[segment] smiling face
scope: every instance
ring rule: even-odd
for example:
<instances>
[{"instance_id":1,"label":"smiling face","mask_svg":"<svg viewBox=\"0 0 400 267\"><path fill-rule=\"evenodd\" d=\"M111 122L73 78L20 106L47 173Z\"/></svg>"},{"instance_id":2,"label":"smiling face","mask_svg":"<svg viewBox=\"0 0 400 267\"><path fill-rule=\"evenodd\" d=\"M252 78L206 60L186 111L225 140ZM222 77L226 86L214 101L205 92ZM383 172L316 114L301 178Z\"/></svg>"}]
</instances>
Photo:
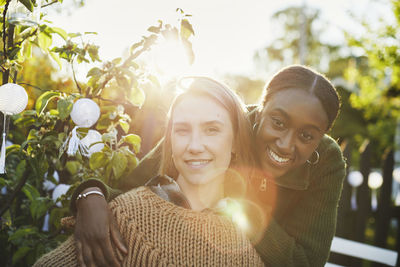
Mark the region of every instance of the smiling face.
<instances>
[{"instance_id":1,"label":"smiling face","mask_svg":"<svg viewBox=\"0 0 400 267\"><path fill-rule=\"evenodd\" d=\"M171 145L174 164L179 173L178 182L183 179L186 184L195 185L203 185L213 183L222 183L224 175L230 164L234 137L234 133L232 123L228 111L209 96L186 96L176 105L172 113Z\"/></svg>"},{"instance_id":2,"label":"smiling face","mask_svg":"<svg viewBox=\"0 0 400 267\"><path fill-rule=\"evenodd\" d=\"M274 177L280 177L291 169L304 164L311 156L313 152L317 147L328 127L328 117L317 97L304 90L292 89L287 89L278 92L271 96L266 103L261 115L260 123L256 135L257 156L264 172Z\"/></svg>"}]
</instances>

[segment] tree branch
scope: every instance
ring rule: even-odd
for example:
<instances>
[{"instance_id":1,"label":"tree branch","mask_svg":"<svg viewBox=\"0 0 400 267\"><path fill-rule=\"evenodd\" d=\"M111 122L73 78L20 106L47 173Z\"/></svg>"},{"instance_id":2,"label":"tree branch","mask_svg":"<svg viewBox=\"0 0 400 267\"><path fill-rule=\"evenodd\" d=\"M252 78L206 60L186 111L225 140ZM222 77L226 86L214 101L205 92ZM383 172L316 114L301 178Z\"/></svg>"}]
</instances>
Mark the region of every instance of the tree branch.
<instances>
[{"instance_id":1,"label":"tree branch","mask_svg":"<svg viewBox=\"0 0 400 267\"><path fill-rule=\"evenodd\" d=\"M5 204L0 210L0 217L8 210L12 203L15 198L25 184L28 178L27 172L28 168L24 171L22 178L16 187L11 196Z\"/></svg>"},{"instance_id":2,"label":"tree branch","mask_svg":"<svg viewBox=\"0 0 400 267\"><path fill-rule=\"evenodd\" d=\"M49 3L42 6L40 7L43 8L47 7L56 3L58 3L58 1L56 0L54 1Z\"/></svg>"},{"instance_id":3,"label":"tree branch","mask_svg":"<svg viewBox=\"0 0 400 267\"><path fill-rule=\"evenodd\" d=\"M71 64L71 66L73 74L74 81L78 89L80 94L82 94L82 90L76 78L75 70L74 69L74 64L73 66L74 62L74 59L72 59Z\"/></svg>"}]
</instances>

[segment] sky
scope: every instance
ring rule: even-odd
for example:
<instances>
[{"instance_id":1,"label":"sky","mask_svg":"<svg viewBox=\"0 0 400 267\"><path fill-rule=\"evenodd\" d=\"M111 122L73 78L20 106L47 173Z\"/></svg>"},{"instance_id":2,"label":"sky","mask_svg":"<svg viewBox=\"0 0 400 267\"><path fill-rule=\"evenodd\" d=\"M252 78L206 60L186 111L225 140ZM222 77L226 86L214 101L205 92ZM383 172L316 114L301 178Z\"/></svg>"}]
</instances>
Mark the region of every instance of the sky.
<instances>
[{"instance_id":1,"label":"sky","mask_svg":"<svg viewBox=\"0 0 400 267\"><path fill-rule=\"evenodd\" d=\"M321 17L329 23L323 37L330 42L338 44L345 42L340 29L358 31L357 24L348 17L348 10L358 14L376 14L379 10L376 3L384 1L358 0L282 0L278 1L260 0L150 0L143 1L133 0L86 0L83 8L75 9L71 12L59 14L49 14L47 18L57 26L71 32L97 32L98 35L90 37L92 41L100 46L100 57L107 60L121 56L130 45L140 40L142 35L148 35L147 28L152 25L157 25L157 20L161 19L166 23L176 23L177 17L175 9L179 7L187 13L192 15L191 20L195 33L192 43L196 58L194 64L186 67L181 72L206 75L230 73L252 76L259 73L253 62L253 56L256 50L263 47L277 36L279 27L271 20L271 16L274 12L289 6L304 5L321 9Z\"/></svg>"}]
</instances>

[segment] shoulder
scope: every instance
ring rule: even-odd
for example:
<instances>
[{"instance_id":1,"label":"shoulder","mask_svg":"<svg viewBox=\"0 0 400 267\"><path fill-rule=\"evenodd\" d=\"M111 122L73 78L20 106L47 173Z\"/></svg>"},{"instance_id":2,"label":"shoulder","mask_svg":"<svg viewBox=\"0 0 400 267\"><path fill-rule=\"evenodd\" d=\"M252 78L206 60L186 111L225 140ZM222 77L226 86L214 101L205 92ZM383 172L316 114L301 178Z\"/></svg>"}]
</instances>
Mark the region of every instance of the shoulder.
<instances>
[{"instance_id":1,"label":"shoulder","mask_svg":"<svg viewBox=\"0 0 400 267\"><path fill-rule=\"evenodd\" d=\"M336 141L332 137L325 135L322 139L317 149L318 153L320 154L320 158L319 163L311 167L312 176L316 177L320 177L322 176L326 177L330 177L335 180L339 181L343 180L345 176L346 164L345 159L342 152L340 147Z\"/></svg>"},{"instance_id":2,"label":"shoulder","mask_svg":"<svg viewBox=\"0 0 400 267\"><path fill-rule=\"evenodd\" d=\"M328 135L325 134L320 142L319 146L318 146L317 150L321 157L321 160L326 160L330 159L330 161L335 160L345 163L344 162L343 154L339 145L333 138Z\"/></svg>"}]
</instances>

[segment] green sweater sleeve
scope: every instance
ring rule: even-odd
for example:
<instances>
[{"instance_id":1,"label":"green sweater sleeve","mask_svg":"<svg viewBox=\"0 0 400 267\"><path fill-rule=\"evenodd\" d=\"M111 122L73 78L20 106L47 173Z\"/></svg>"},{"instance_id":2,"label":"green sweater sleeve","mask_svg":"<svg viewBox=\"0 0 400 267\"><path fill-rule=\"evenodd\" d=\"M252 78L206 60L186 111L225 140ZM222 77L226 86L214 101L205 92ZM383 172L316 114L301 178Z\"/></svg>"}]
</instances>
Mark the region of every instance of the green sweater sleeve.
<instances>
[{"instance_id":1,"label":"green sweater sleeve","mask_svg":"<svg viewBox=\"0 0 400 267\"><path fill-rule=\"evenodd\" d=\"M335 233L336 226L337 210L339 200L345 175L345 163L338 145L331 139L321 145L319 149L321 157L320 161L310 172L311 178L309 187L305 190L299 193L299 197L292 209L285 213L286 215L278 220L272 216L262 238L255 246L256 249L267 266L324 266L328 258L330 249L331 242Z\"/></svg>"},{"instance_id":2,"label":"green sweater sleeve","mask_svg":"<svg viewBox=\"0 0 400 267\"><path fill-rule=\"evenodd\" d=\"M160 161L162 149L163 139L145 156L141 159L137 167L128 175L120 179L117 188L112 188L107 185L100 179L93 178L83 181L75 190L72 195L70 205L70 210L73 215L75 215L77 210L76 209L75 200L80 193L87 188L92 187L99 187L102 191L108 203L110 201L120 194L129 190L143 185L151 178L157 175L160 165Z\"/></svg>"}]
</instances>

